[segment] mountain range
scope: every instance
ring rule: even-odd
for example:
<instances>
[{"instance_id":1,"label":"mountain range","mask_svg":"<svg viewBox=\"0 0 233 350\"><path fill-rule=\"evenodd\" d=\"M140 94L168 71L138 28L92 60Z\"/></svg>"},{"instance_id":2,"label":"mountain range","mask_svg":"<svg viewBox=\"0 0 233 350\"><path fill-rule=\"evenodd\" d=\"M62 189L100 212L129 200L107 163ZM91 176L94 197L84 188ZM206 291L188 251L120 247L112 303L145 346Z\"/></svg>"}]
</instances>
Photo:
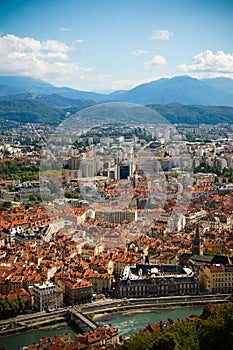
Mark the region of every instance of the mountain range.
<instances>
[{"instance_id":1,"label":"mountain range","mask_svg":"<svg viewBox=\"0 0 233 350\"><path fill-rule=\"evenodd\" d=\"M233 100L233 79L227 78L198 79L187 76L179 76L171 78L164 78L140 85L130 90L115 91L108 94L101 94L96 92L82 91L65 87L56 87L44 81L28 77L16 76L0 76L0 117L3 118L5 114L8 119L12 119L23 121L23 115L27 120L34 119L36 114L36 121L40 121L40 114L43 109L43 122L45 122L45 109L50 115L50 119L48 122L56 124L65 118L66 113L74 113L80 109L104 102L122 102L133 103L143 105L150 105L150 107L157 110L165 116L172 122L178 123L187 122L196 123L201 121L205 123L224 122L233 122Z\"/></svg>"},{"instance_id":2,"label":"mountain range","mask_svg":"<svg viewBox=\"0 0 233 350\"><path fill-rule=\"evenodd\" d=\"M140 85L128 91L118 91L108 94L102 94L94 92L82 91L65 87L56 87L44 81L28 77L12 76L0 76L0 98L7 98L10 96L28 93L40 95L45 95L56 94L71 99L83 99L92 100L97 102L106 101L118 101L135 103L144 105L149 104L165 104L172 103L209 105L216 106L229 106L233 107L233 79L227 78L198 79L187 76L179 76L171 78L164 78Z\"/></svg>"},{"instance_id":3,"label":"mountain range","mask_svg":"<svg viewBox=\"0 0 233 350\"><path fill-rule=\"evenodd\" d=\"M138 86L129 91L125 92L121 97L121 99L127 102L131 102L141 104L157 104L178 103L187 105L194 104L212 106L229 106L233 107L233 80L228 78L219 78L203 80L199 80L188 76L178 76L169 79L165 78Z\"/></svg>"},{"instance_id":4,"label":"mountain range","mask_svg":"<svg viewBox=\"0 0 233 350\"><path fill-rule=\"evenodd\" d=\"M76 99L87 99L91 100L100 101L105 99L105 95L99 94L94 92L90 92L82 91L74 89L67 87L56 87L46 82L41 80L28 77L16 76L0 76L0 94L1 98L14 95L29 93L40 95L44 94L46 95L51 94L55 94L60 95L67 98Z\"/></svg>"}]
</instances>

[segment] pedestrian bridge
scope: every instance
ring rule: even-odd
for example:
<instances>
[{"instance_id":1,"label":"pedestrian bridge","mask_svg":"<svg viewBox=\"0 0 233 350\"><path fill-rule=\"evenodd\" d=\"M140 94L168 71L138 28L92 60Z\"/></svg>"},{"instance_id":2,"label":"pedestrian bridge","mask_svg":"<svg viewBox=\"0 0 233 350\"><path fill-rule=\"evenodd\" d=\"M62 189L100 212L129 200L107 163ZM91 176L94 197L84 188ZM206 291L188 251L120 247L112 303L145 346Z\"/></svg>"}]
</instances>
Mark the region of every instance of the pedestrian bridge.
<instances>
[{"instance_id":1,"label":"pedestrian bridge","mask_svg":"<svg viewBox=\"0 0 233 350\"><path fill-rule=\"evenodd\" d=\"M76 319L79 319L81 321L93 330L95 330L97 328L97 324L93 321L88 318L80 312L78 307L74 307L70 310L71 316L72 318L72 314Z\"/></svg>"}]
</instances>

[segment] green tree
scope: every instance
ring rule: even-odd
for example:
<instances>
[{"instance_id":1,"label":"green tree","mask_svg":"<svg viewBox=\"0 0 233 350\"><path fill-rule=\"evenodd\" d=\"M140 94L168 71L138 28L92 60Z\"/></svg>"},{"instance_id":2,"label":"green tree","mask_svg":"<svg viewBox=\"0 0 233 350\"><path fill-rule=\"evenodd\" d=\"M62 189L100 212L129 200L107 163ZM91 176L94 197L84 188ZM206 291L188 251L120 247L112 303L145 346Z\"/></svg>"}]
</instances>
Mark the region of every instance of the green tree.
<instances>
[{"instance_id":1,"label":"green tree","mask_svg":"<svg viewBox=\"0 0 233 350\"><path fill-rule=\"evenodd\" d=\"M66 191L65 194L65 196L66 198L79 199L81 198L81 195L76 193L74 193L70 191Z\"/></svg>"},{"instance_id":2,"label":"green tree","mask_svg":"<svg viewBox=\"0 0 233 350\"><path fill-rule=\"evenodd\" d=\"M166 328L161 331L156 331L148 335L140 333L135 335L129 342L121 346L120 349L127 350L141 349L152 350L227 350L232 349L233 339L233 303L229 303L224 305L209 304L205 307L200 319L196 322L182 321L177 322L171 326Z\"/></svg>"},{"instance_id":3,"label":"green tree","mask_svg":"<svg viewBox=\"0 0 233 350\"><path fill-rule=\"evenodd\" d=\"M2 306L2 313L1 318L6 318L10 317L11 313L11 308L7 300L3 300L2 302L1 300Z\"/></svg>"},{"instance_id":4,"label":"green tree","mask_svg":"<svg viewBox=\"0 0 233 350\"><path fill-rule=\"evenodd\" d=\"M13 316L17 314L19 310L19 304L18 299L8 299L8 301L10 308L11 309L10 314Z\"/></svg>"},{"instance_id":5,"label":"green tree","mask_svg":"<svg viewBox=\"0 0 233 350\"><path fill-rule=\"evenodd\" d=\"M23 312L28 305L29 303L28 299L24 297L20 296L18 299L19 304L19 308L20 312Z\"/></svg>"},{"instance_id":6,"label":"green tree","mask_svg":"<svg viewBox=\"0 0 233 350\"><path fill-rule=\"evenodd\" d=\"M176 345L175 350L199 350L199 345L198 334L196 328L196 323L194 322L180 321L174 324L169 330L168 328L168 332L172 332L171 333L176 341Z\"/></svg>"},{"instance_id":7,"label":"green tree","mask_svg":"<svg viewBox=\"0 0 233 350\"><path fill-rule=\"evenodd\" d=\"M146 335L142 333L137 333L139 334L134 335L130 341L119 348L122 350L152 350L153 348L153 340L151 335Z\"/></svg>"},{"instance_id":8,"label":"green tree","mask_svg":"<svg viewBox=\"0 0 233 350\"><path fill-rule=\"evenodd\" d=\"M27 204L26 202L25 209L27 210L31 207L35 206L32 204L34 203L29 202Z\"/></svg>"},{"instance_id":9,"label":"green tree","mask_svg":"<svg viewBox=\"0 0 233 350\"><path fill-rule=\"evenodd\" d=\"M175 350L176 348L176 339L173 333L172 332L170 333L166 331L161 333L157 331L153 333L153 350Z\"/></svg>"},{"instance_id":10,"label":"green tree","mask_svg":"<svg viewBox=\"0 0 233 350\"><path fill-rule=\"evenodd\" d=\"M215 319L211 319L203 320L200 324L198 333L199 335L200 350L217 350L221 349L222 350L224 349L229 350L229 348L224 346L222 339L224 325L222 321L222 319L217 318Z\"/></svg>"},{"instance_id":11,"label":"green tree","mask_svg":"<svg viewBox=\"0 0 233 350\"><path fill-rule=\"evenodd\" d=\"M0 210L4 211L8 210L11 206L11 202L7 201L9 202L3 202L1 206L0 205Z\"/></svg>"},{"instance_id":12,"label":"green tree","mask_svg":"<svg viewBox=\"0 0 233 350\"><path fill-rule=\"evenodd\" d=\"M24 297L18 297L20 298L8 299L4 300L0 300L0 317L1 319L15 316L20 313L26 308L28 304L28 300Z\"/></svg>"}]
</instances>

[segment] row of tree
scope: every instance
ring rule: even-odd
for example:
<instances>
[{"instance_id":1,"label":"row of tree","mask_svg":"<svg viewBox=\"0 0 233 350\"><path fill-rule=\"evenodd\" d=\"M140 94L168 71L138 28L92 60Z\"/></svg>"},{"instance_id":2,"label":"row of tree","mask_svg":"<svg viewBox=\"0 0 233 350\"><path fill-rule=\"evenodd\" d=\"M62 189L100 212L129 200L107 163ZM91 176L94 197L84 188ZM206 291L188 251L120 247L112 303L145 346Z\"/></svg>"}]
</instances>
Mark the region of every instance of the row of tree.
<instances>
[{"instance_id":1,"label":"row of tree","mask_svg":"<svg viewBox=\"0 0 233 350\"><path fill-rule=\"evenodd\" d=\"M0 319L5 319L16 316L17 315L23 312L27 307L29 303L28 299L22 296L19 297L14 299L9 299L11 298L0 300Z\"/></svg>"},{"instance_id":2,"label":"row of tree","mask_svg":"<svg viewBox=\"0 0 233 350\"><path fill-rule=\"evenodd\" d=\"M194 173L204 172L205 173L213 173L220 177L224 179L224 182L233 182L233 169L229 168L225 168L223 169L212 167L211 166L204 164L206 165L195 167L194 169ZM218 178L216 178L216 181L218 181Z\"/></svg>"},{"instance_id":3,"label":"row of tree","mask_svg":"<svg viewBox=\"0 0 233 350\"><path fill-rule=\"evenodd\" d=\"M120 350L227 350L232 349L233 343L233 303L229 303L225 305L207 305L198 321L178 321L171 326L166 328L161 331L156 331L148 335L141 332L133 336L130 341L120 346Z\"/></svg>"}]
</instances>

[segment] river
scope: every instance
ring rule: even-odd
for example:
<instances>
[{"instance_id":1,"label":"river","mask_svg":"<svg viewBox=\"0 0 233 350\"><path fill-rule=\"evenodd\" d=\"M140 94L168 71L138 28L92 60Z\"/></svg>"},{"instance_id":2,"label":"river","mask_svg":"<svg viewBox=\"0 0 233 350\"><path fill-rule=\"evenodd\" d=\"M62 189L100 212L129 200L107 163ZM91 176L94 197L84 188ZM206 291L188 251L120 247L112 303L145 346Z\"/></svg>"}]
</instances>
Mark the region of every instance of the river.
<instances>
[{"instance_id":1,"label":"river","mask_svg":"<svg viewBox=\"0 0 233 350\"><path fill-rule=\"evenodd\" d=\"M203 306L197 306L169 309L161 309L156 311L150 312L140 311L136 312L126 312L122 314L116 313L117 314L104 315L100 317L98 315L95 319L96 322L106 324L110 323L114 326L118 328L120 335L124 336L132 334L137 332L141 329L146 327L147 325L159 322L161 320L166 322L169 317L175 321L179 319L184 319L192 315L198 315L202 314Z\"/></svg>"},{"instance_id":2,"label":"river","mask_svg":"<svg viewBox=\"0 0 233 350\"><path fill-rule=\"evenodd\" d=\"M166 321L169 317L175 321L178 319L183 319L191 315L200 315L203 309L203 305L197 306L168 309L162 309L151 312L144 311L132 312L117 313L113 314L97 315L94 321L101 324L107 324L111 323L113 326L117 327L121 336L129 335L135 333L149 324L157 323L161 320ZM78 330L65 324L51 329L42 329L30 331L0 338L0 345L4 345L6 350L15 350L19 347L39 342L40 339L44 337L52 337L70 332L73 340L74 334L78 333Z\"/></svg>"}]
</instances>

